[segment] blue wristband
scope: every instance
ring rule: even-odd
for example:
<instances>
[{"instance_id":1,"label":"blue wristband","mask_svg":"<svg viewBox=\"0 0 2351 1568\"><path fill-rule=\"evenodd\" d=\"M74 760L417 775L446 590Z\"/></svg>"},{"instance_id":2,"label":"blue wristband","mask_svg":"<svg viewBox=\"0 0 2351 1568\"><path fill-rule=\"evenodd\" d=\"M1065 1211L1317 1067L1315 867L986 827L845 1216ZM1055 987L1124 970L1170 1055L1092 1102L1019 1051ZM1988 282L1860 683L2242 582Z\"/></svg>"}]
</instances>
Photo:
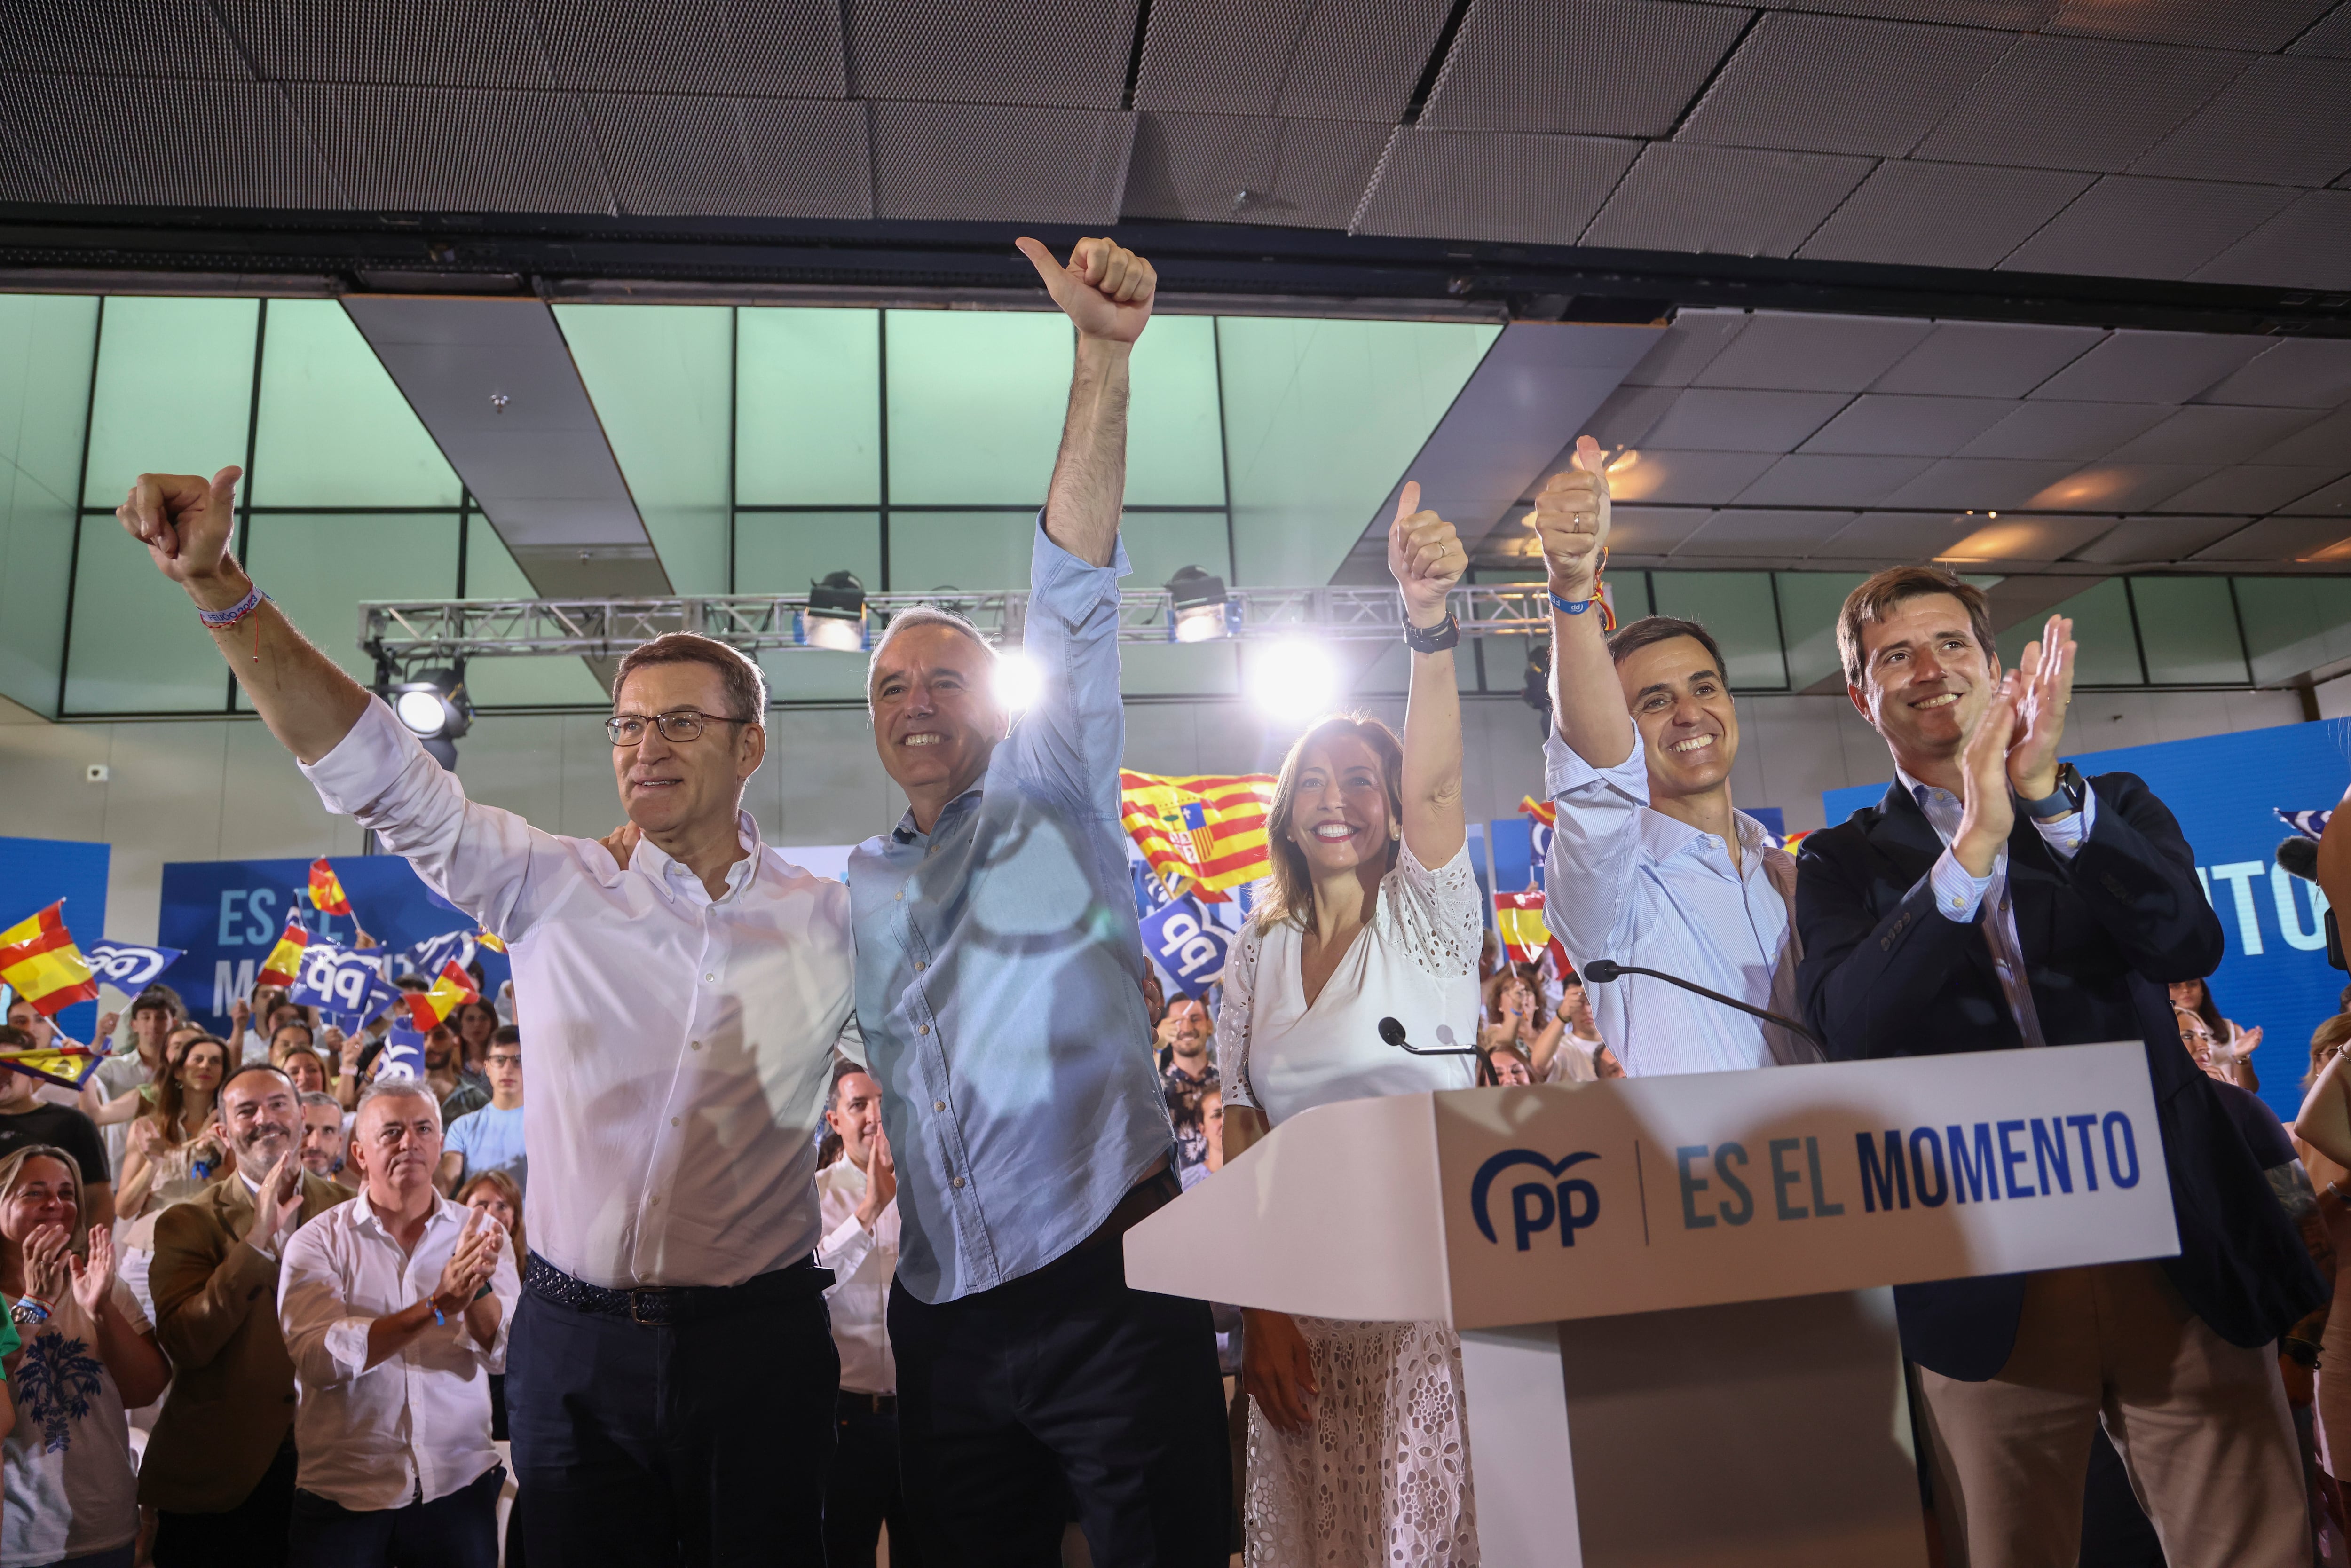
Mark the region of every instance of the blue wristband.
<instances>
[{"instance_id":1,"label":"blue wristband","mask_svg":"<svg viewBox=\"0 0 2351 1568\"><path fill-rule=\"evenodd\" d=\"M234 627L256 610L263 600L268 597L255 584L249 590L248 593L235 604L223 611L205 611L200 607L198 611L200 621L209 630L225 630Z\"/></svg>"},{"instance_id":2,"label":"blue wristband","mask_svg":"<svg viewBox=\"0 0 2351 1568\"><path fill-rule=\"evenodd\" d=\"M1579 601L1568 601L1552 591L1549 595L1551 603L1557 612L1570 615L1580 615L1585 613L1598 601L1596 598L1591 598Z\"/></svg>"}]
</instances>

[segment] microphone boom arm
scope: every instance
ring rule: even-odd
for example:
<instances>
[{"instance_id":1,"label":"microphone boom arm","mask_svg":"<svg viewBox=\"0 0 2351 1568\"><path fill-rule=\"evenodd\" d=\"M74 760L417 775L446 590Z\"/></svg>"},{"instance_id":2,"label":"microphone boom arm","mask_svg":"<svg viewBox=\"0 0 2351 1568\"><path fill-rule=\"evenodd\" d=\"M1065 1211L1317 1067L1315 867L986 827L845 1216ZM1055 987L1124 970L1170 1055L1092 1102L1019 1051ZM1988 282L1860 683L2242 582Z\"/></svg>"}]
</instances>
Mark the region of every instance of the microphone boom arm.
<instances>
[{"instance_id":1,"label":"microphone boom arm","mask_svg":"<svg viewBox=\"0 0 2351 1568\"><path fill-rule=\"evenodd\" d=\"M1638 975L1655 978L1781 1027L1810 1041L1825 1054L1825 1044L1805 1025L1767 1009L1733 998L1677 976L1646 967L1601 959L1580 967L1578 973L1587 979L1612 982L1622 975Z\"/></svg>"}]
</instances>

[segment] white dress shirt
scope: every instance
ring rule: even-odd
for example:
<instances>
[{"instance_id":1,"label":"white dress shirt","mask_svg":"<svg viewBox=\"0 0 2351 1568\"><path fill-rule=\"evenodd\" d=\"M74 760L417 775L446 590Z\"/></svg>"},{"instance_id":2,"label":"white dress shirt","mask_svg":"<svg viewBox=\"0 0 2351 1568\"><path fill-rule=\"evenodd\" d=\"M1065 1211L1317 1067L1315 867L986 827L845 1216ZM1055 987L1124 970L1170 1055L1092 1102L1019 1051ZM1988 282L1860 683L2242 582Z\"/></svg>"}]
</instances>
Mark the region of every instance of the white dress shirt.
<instances>
[{"instance_id":1,"label":"white dress shirt","mask_svg":"<svg viewBox=\"0 0 2351 1568\"><path fill-rule=\"evenodd\" d=\"M531 1177L525 1207L533 1249L562 1271L598 1286L730 1285L808 1260L821 1236L813 1185L816 1130L830 1085L830 1049L852 1028L853 964L847 889L791 864L764 846L747 812L738 819L747 857L730 867L724 894L714 902L698 878L647 840L624 871L597 841L546 834L515 814L467 800L455 775L443 769L381 701L372 701L350 734L307 773L329 810L351 815L413 864L423 881L507 943L520 1009L528 1016L533 1077L524 1115Z\"/></svg>"},{"instance_id":2,"label":"white dress shirt","mask_svg":"<svg viewBox=\"0 0 2351 1568\"><path fill-rule=\"evenodd\" d=\"M277 1297L280 1322L298 1382L297 1440L299 1487L353 1511L377 1511L439 1499L475 1482L500 1460L492 1442L488 1376L501 1371L520 1285L510 1250L501 1252L490 1286L503 1310L492 1345L482 1347L461 1316L428 1328L398 1354L367 1368L368 1331L373 1320L411 1307L433 1293L461 1235L468 1209L440 1196L413 1253L404 1254L363 1193L304 1225L286 1242Z\"/></svg>"},{"instance_id":3,"label":"white dress shirt","mask_svg":"<svg viewBox=\"0 0 2351 1568\"><path fill-rule=\"evenodd\" d=\"M819 1172L816 1180L825 1234L819 1250L820 1266L833 1270L837 1281L827 1292L832 1334L840 1358L840 1387L852 1393L895 1395L895 1362L886 1327L886 1304L899 1254L900 1218L895 1197L881 1210L870 1233L860 1224L855 1212L868 1192L868 1176L844 1155Z\"/></svg>"}]
</instances>

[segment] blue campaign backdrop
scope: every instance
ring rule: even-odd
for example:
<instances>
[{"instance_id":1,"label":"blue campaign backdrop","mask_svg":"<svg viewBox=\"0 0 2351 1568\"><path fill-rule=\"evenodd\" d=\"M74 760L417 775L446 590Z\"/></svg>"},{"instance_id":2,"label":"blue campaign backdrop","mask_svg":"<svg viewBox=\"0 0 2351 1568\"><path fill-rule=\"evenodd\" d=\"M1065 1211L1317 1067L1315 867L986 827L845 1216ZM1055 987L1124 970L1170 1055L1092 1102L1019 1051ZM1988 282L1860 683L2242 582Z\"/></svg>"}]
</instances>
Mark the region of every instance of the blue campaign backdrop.
<instances>
[{"instance_id":1,"label":"blue campaign backdrop","mask_svg":"<svg viewBox=\"0 0 2351 1568\"><path fill-rule=\"evenodd\" d=\"M2351 770L2351 720L2330 720L2070 756L2085 775L2126 771L2142 778L2177 817L2197 857L2199 874L2227 933L2226 956L2209 983L2223 1014L2241 1026L2264 1030L2253 1060L2264 1100L2286 1120L2298 1112L2312 1030L2334 1013L2347 976L2325 963L2323 919L2327 904L2314 884L2291 877L2275 865L2275 846L2292 833L2275 811L2325 809L2341 797ZM1824 820L1834 824L1884 798L1885 784L1823 791Z\"/></svg>"},{"instance_id":2,"label":"blue campaign backdrop","mask_svg":"<svg viewBox=\"0 0 2351 1568\"><path fill-rule=\"evenodd\" d=\"M308 861L301 858L165 863L157 940L185 951L163 979L179 990L193 1014L217 1030L226 1029L230 1004L251 989L258 965L276 945L292 912L316 937L340 946L350 946L360 925L394 953L446 932L475 929L475 923L426 888L409 863L396 855L334 857L331 863L355 914L331 917L312 908L308 896ZM478 954L491 995L509 976L505 956L484 948Z\"/></svg>"},{"instance_id":3,"label":"blue campaign backdrop","mask_svg":"<svg viewBox=\"0 0 2351 1568\"><path fill-rule=\"evenodd\" d=\"M62 899L62 917L79 946L86 948L109 935L104 928L110 853L110 844L0 836L0 929L4 929ZM62 1010L56 1022L70 1039L87 1041L96 1025L99 1003L81 1003Z\"/></svg>"}]
</instances>

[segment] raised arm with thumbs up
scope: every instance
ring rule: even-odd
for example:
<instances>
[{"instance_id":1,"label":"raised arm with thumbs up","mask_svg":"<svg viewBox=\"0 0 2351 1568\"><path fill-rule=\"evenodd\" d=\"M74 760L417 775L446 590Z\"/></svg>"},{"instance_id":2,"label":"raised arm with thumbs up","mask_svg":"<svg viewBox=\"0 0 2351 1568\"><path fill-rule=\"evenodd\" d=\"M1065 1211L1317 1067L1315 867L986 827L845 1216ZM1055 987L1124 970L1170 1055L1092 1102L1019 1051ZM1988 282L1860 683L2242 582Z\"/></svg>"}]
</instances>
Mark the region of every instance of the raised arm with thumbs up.
<instances>
[{"instance_id":1,"label":"raised arm with thumbs up","mask_svg":"<svg viewBox=\"0 0 2351 1568\"><path fill-rule=\"evenodd\" d=\"M1097 567L1110 564L1123 498L1131 350L1148 320L1157 281L1151 263L1105 238L1081 239L1063 267L1042 243L1023 236L1016 245L1035 267L1052 298L1077 328L1078 339L1065 431L1048 497L1044 527L1049 536L1069 552Z\"/></svg>"},{"instance_id":2,"label":"raised arm with thumbs up","mask_svg":"<svg viewBox=\"0 0 2351 1568\"><path fill-rule=\"evenodd\" d=\"M1633 749L1634 727L1607 644L1604 616L1594 598L1611 523L1611 503L1603 454L1593 437L1579 437L1571 468L1551 477L1539 496L1533 521L1544 556L1552 606L1552 694L1555 726L1562 739L1592 767L1605 768L1622 763Z\"/></svg>"}]
</instances>

